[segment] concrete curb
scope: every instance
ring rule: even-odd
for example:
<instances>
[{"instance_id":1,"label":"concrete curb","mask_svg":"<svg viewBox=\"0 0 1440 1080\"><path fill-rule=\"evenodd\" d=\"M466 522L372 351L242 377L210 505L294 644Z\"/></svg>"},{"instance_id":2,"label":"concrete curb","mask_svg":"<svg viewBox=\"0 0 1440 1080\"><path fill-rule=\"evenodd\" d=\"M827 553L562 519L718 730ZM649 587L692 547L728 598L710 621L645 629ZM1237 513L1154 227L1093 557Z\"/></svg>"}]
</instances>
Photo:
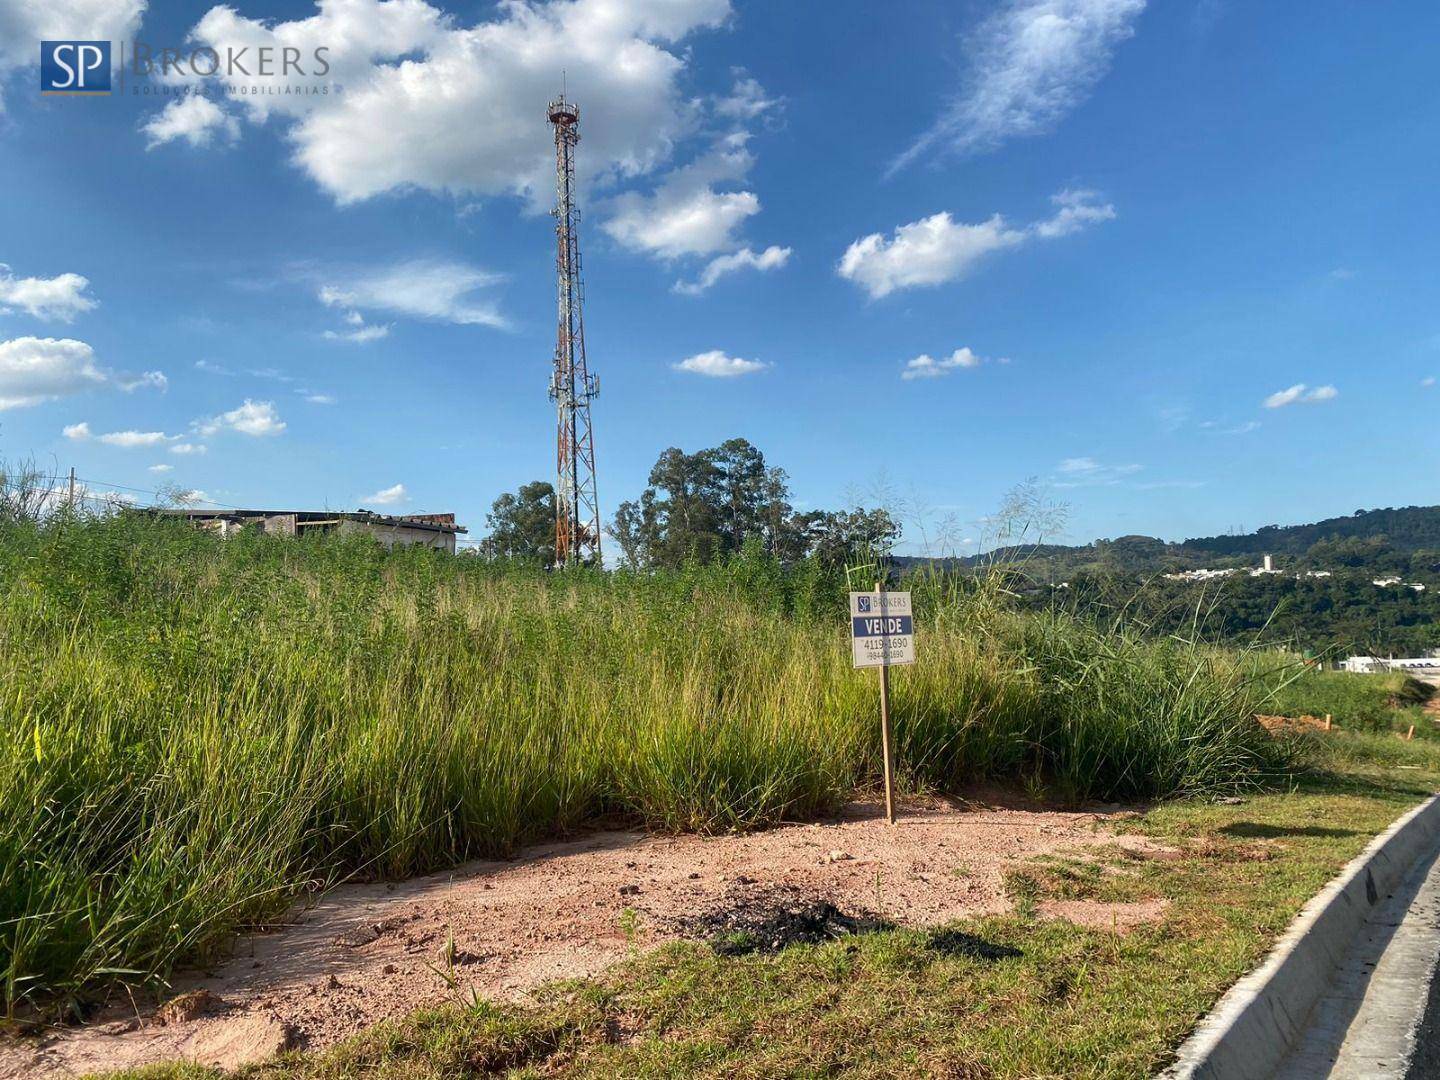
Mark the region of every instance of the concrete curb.
<instances>
[{"instance_id":1,"label":"concrete curb","mask_svg":"<svg viewBox=\"0 0 1440 1080\"><path fill-rule=\"evenodd\" d=\"M1266 1080L1273 1075L1303 1031L1313 1006L1322 997L1338 964L1376 906L1405 878L1417 860L1431 851L1440 833L1440 795L1433 796L1403 816L1372 841L1339 875L1307 903L1260 967L1237 982L1178 1050L1176 1063L1160 1075L1163 1080Z\"/></svg>"}]
</instances>

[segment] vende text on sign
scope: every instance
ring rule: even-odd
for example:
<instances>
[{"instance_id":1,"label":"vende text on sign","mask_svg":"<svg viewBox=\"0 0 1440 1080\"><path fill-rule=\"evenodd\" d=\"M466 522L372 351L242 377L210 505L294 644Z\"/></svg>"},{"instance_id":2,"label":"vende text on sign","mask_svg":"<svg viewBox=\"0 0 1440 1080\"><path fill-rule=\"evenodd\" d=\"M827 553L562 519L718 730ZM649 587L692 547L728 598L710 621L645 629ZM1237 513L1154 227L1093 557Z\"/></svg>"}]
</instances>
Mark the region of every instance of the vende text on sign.
<instances>
[{"instance_id":1,"label":"vende text on sign","mask_svg":"<svg viewBox=\"0 0 1440 1080\"><path fill-rule=\"evenodd\" d=\"M865 667L915 663L911 594L907 592L851 592L850 597L853 667Z\"/></svg>"}]
</instances>

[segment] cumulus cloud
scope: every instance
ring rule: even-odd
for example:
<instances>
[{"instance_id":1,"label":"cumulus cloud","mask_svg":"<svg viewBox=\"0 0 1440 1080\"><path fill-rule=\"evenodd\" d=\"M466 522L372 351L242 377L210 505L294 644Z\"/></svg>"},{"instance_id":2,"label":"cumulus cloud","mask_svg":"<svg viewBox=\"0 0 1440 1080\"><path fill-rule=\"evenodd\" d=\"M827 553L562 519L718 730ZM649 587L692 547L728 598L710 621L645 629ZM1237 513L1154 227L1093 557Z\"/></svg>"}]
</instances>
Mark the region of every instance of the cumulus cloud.
<instances>
[{"instance_id":1,"label":"cumulus cloud","mask_svg":"<svg viewBox=\"0 0 1440 1080\"><path fill-rule=\"evenodd\" d=\"M389 487L385 488L362 498L361 502L381 505L391 505L407 501L409 496L404 483L397 483Z\"/></svg>"},{"instance_id":2,"label":"cumulus cloud","mask_svg":"<svg viewBox=\"0 0 1440 1080\"><path fill-rule=\"evenodd\" d=\"M1085 101L1109 69L1115 49L1134 34L1134 24L1146 6L1145 0L1010 0L978 25L965 44L969 68L960 92L931 127L890 165L891 175L932 150L943 148L964 154L987 152L1012 139L1050 132L1068 114Z\"/></svg>"},{"instance_id":3,"label":"cumulus cloud","mask_svg":"<svg viewBox=\"0 0 1440 1080\"><path fill-rule=\"evenodd\" d=\"M986 256L1039 240L1052 240L1070 235L1092 224L1113 219L1116 215L1113 205L1100 202L1097 192L1068 190L1051 197L1056 209L1052 216L1022 227L1010 226L999 213L980 223L956 222L947 211L898 227L890 238L875 232L852 243L839 261L838 274L864 288L874 300L902 288L939 285L962 276Z\"/></svg>"},{"instance_id":4,"label":"cumulus cloud","mask_svg":"<svg viewBox=\"0 0 1440 1080\"><path fill-rule=\"evenodd\" d=\"M379 311L395 315L467 325L485 325L503 329L509 325L493 301L477 297L475 293L503 281L505 276L455 261L418 259L349 274L332 274L318 289L318 297L325 305L346 309L345 321L355 329L343 332L328 331L326 337L363 342L386 336L389 326L367 326L361 311Z\"/></svg>"},{"instance_id":5,"label":"cumulus cloud","mask_svg":"<svg viewBox=\"0 0 1440 1080\"><path fill-rule=\"evenodd\" d=\"M734 377L761 371L770 366L763 362L728 356L723 350L710 350L684 359L672 365L678 370L710 377Z\"/></svg>"},{"instance_id":6,"label":"cumulus cloud","mask_svg":"<svg viewBox=\"0 0 1440 1080\"><path fill-rule=\"evenodd\" d=\"M99 366L90 344L72 339L22 337L0 342L0 410L31 406L76 394L89 389L112 387L128 392L144 387L165 388L168 382L163 373L156 371L134 376L115 372Z\"/></svg>"},{"instance_id":7,"label":"cumulus cloud","mask_svg":"<svg viewBox=\"0 0 1440 1080\"><path fill-rule=\"evenodd\" d=\"M63 273L53 278L15 277L9 266L0 263L0 314L24 313L35 318L70 322L79 314L92 310L97 302L85 293L89 283L87 278L75 273Z\"/></svg>"},{"instance_id":8,"label":"cumulus cloud","mask_svg":"<svg viewBox=\"0 0 1440 1080\"><path fill-rule=\"evenodd\" d=\"M23 337L0 343L0 410L31 406L105 385L110 376L96 364L93 351L88 344L72 339Z\"/></svg>"},{"instance_id":9,"label":"cumulus cloud","mask_svg":"<svg viewBox=\"0 0 1440 1080\"><path fill-rule=\"evenodd\" d=\"M167 473L173 471L173 465L161 463L148 466L147 471L157 474Z\"/></svg>"},{"instance_id":10,"label":"cumulus cloud","mask_svg":"<svg viewBox=\"0 0 1440 1080\"><path fill-rule=\"evenodd\" d=\"M217 103L204 95L192 94L171 102L160 112L151 116L140 125L142 131L147 137L147 151L181 138L192 147L208 147L218 138L225 143L233 143L240 137L240 124L238 118L222 109Z\"/></svg>"},{"instance_id":11,"label":"cumulus cloud","mask_svg":"<svg viewBox=\"0 0 1440 1080\"><path fill-rule=\"evenodd\" d=\"M183 456L194 456L203 455L208 452L208 448L203 444L199 444L187 442L181 442L170 446L169 451L170 453Z\"/></svg>"},{"instance_id":12,"label":"cumulus cloud","mask_svg":"<svg viewBox=\"0 0 1440 1080\"><path fill-rule=\"evenodd\" d=\"M1262 404L1266 408L1272 409L1284 407L1296 403L1318 403L1331 400L1338 396L1338 390L1332 385L1326 385L1310 388L1303 382L1273 393L1265 398Z\"/></svg>"},{"instance_id":13,"label":"cumulus cloud","mask_svg":"<svg viewBox=\"0 0 1440 1080\"><path fill-rule=\"evenodd\" d=\"M942 377L959 370L975 368L988 361L977 354L967 346L954 350L950 355L936 359L927 354L922 354L907 362L901 377L905 380ZM1008 363L1008 358L999 358L996 363Z\"/></svg>"},{"instance_id":14,"label":"cumulus cloud","mask_svg":"<svg viewBox=\"0 0 1440 1080\"><path fill-rule=\"evenodd\" d=\"M761 272L783 267L788 261L793 249L787 247L771 246L758 254L747 246L731 254L718 256L709 262L693 282L677 281L672 288L679 294L695 296L702 294L723 277L743 269L753 269Z\"/></svg>"},{"instance_id":15,"label":"cumulus cloud","mask_svg":"<svg viewBox=\"0 0 1440 1080\"><path fill-rule=\"evenodd\" d=\"M213 6L190 31L196 45L298 48L307 57L317 45L329 47L329 73L308 81L343 84L344 94L238 95L226 103L257 125L277 117L293 150L293 161L340 204L407 188L466 195L518 194L539 207L548 201L553 167L553 139L542 108L565 79L572 96L583 105L584 143L578 166L588 180L638 176L662 164L689 122L689 107L677 84L689 58L682 41L697 31L720 26L730 16L730 0L555 0L496 4L493 15L469 26L422 0L323 0L308 18L273 22L245 16L232 6Z\"/></svg>"},{"instance_id":16,"label":"cumulus cloud","mask_svg":"<svg viewBox=\"0 0 1440 1080\"><path fill-rule=\"evenodd\" d=\"M127 40L134 36L146 7L145 0L0 0L0 84L16 70L33 71L38 59L38 43L43 40ZM0 111L3 111L3 93L0 93Z\"/></svg>"},{"instance_id":17,"label":"cumulus cloud","mask_svg":"<svg viewBox=\"0 0 1440 1080\"><path fill-rule=\"evenodd\" d=\"M240 406L217 416L195 422L194 429L203 436L210 437L224 431L230 431L253 437L275 436L283 432L287 425L280 418L272 402L257 402L247 399Z\"/></svg>"},{"instance_id":18,"label":"cumulus cloud","mask_svg":"<svg viewBox=\"0 0 1440 1080\"><path fill-rule=\"evenodd\" d=\"M611 201L609 218L601 225L605 232L625 247L668 259L691 255L709 255L735 246L734 232L761 208L758 196L750 191L718 191L717 186L743 181L755 161L747 146L749 135L737 131L722 138L705 154L668 174L650 195L628 192Z\"/></svg>"}]
</instances>

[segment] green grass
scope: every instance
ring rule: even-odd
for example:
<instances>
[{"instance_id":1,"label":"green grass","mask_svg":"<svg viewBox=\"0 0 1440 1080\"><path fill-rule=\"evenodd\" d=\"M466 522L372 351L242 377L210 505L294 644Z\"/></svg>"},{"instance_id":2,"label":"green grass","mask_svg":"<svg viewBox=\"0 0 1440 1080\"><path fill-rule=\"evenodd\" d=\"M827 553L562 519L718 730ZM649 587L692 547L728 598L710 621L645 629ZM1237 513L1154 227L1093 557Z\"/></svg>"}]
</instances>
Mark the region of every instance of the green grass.
<instances>
[{"instance_id":1,"label":"green grass","mask_svg":"<svg viewBox=\"0 0 1440 1080\"><path fill-rule=\"evenodd\" d=\"M297 1053L238 1072L242 1080L332 1080L361 1075L379 1080L427 1080L484 1074L520 1078L743 1078L809 1077L1146 1078L1170 1061L1174 1048L1227 987L1255 965L1302 905L1378 832L1440 783L1440 746L1338 731L1303 739L1301 753L1313 765L1291 785L1249 795L1238 805L1197 798L1162 803L1123 825L1179 852L1161 859L1117 852L1099 860L1046 857L1011 872L1017 905L1013 914L961 921L935 931L895 930L763 956L725 957L702 945L673 944L628 962L595 980L551 985L530 1005L451 1005L395 1019L320 1054ZM1161 898L1170 901L1160 922L1122 935L1037 917L1037 903L1052 898L1122 901ZM212 1080L220 1074L193 1066L165 1065L123 1074L126 1080ZM952 945L964 933L1019 952L986 959Z\"/></svg>"},{"instance_id":2,"label":"green grass","mask_svg":"<svg viewBox=\"0 0 1440 1080\"><path fill-rule=\"evenodd\" d=\"M1402 672L1367 674L1320 670L1294 665L1276 665L1261 671L1259 682L1268 691L1259 704L1262 710L1289 717L1330 715L1347 729L1377 732L1404 731L1415 723L1417 734L1434 735L1435 725L1424 714L1422 707L1435 693L1434 688Z\"/></svg>"},{"instance_id":3,"label":"green grass","mask_svg":"<svg viewBox=\"0 0 1440 1080\"><path fill-rule=\"evenodd\" d=\"M174 524L122 517L0 523L0 985L6 1010L81 1011L121 983L161 990L173 964L223 956L237 933L276 919L297 896L350 875L402 877L490 854L618 812L656 830L733 831L818 814L877 782L875 675L849 668L842 582L813 564L786 571L755 551L728 564L660 575L552 574L413 550L386 554L365 539L296 541L248 534L225 543ZM1017 778L1064 798L1125 799L1246 788L1285 765L1282 750L1253 723L1253 683L1235 657L1180 642L1109 633L1061 615L1016 615L994 590L948 591L941 582L917 585L921 663L894 676L896 741L902 787L952 790L980 778Z\"/></svg>"}]
</instances>

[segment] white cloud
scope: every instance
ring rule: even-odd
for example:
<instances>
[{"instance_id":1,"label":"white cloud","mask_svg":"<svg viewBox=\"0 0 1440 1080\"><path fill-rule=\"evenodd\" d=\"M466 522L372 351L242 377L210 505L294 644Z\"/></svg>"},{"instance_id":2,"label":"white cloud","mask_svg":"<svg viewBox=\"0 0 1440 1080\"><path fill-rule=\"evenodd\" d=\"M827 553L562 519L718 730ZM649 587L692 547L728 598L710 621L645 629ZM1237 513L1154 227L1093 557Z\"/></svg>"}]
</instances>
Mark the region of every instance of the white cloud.
<instances>
[{"instance_id":1,"label":"white cloud","mask_svg":"<svg viewBox=\"0 0 1440 1080\"><path fill-rule=\"evenodd\" d=\"M52 278L16 278L8 265L0 264L0 314L22 312L36 318L70 322L77 315L93 309L97 302L85 293L89 283L87 278L75 273L63 273Z\"/></svg>"},{"instance_id":2,"label":"white cloud","mask_svg":"<svg viewBox=\"0 0 1440 1080\"><path fill-rule=\"evenodd\" d=\"M1427 388L1435 386L1437 381L1435 376L1428 376L1421 379L1420 385Z\"/></svg>"},{"instance_id":3,"label":"white cloud","mask_svg":"<svg viewBox=\"0 0 1440 1080\"><path fill-rule=\"evenodd\" d=\"M742 269L754 269L762 272L783 267L788 261L793 249L787 247L771 246L757 254L747 246L731 254L718 256L708 263L694 282L677 281L672 288L679 294L695 296L702 294L723 277Z\"/></svg>"},{"instance_id":4,"label":"white cloud","mask_svg":"<svg viewBox=\"0 0 1440 1080\"><path fill-rule=\"evenodd\" d=\"M158 474L168 473L174 469L173 465L161 463L149 466L147 471Z\"/></svg>"},{"instance_id":5,"label":"white cloud","mask_svg":"<svg viewBox=\"0 0 1440 1080\"><path fill-rule=\"evenodd\" d=\"M161 432L144 432L133 430L126 430L101 434L95 437L100 442L122 448L129 449L162 445L172 438Z\"/></svg>"},{"instance_id":6,"label":"white cloud","mask_svg":"<svg viewBox=\"0 0 1440 1080\"><path fill-rule=\"evenodd\" d=\"M161 112L154 114L141 124L141 130L147 137L146 149L150 150L177 139L183 139L193 147L205 147L211 145L218 135L226 143L234 143L240 137L240 126L238 118L224 110L209 97L199 94L190 94L168 104Z\"/></svg>"},{"instance_id":7,"label":"white cloud","mask_svg":"<svg viewBox=\"0 0 1440 1080\"><path fill-rule=\"evenodd\" d=\"M907 362L901 377L906 380L941 377L952 373L957 370L975 368L988 361L975 353L967 346L955 350L948 356L936 359L927 354L922 354ZM1000 358L994 362L1009 363L1007 358Z\"/></svg>"},{"instance_id":8,"label":"white cloud","mask_svg":"<svg viewBox=\"0 0 1440 1080\"><path fill-rule=\"evenodd\" d=\"M1080 231L1090 225L1114 219L1116 215L1113 205L1099 202L1100 196L1096 191L1085 189L1067 189L1052 196L1051 201L1058 208L1051 218L1036 223L1030 228L1034 235L1042 239L1053 239L1065 237Z\"/></svg>"},{"instance_id":9,"label":"white cloud","mask_svg":"<svg viewBox=\"0 0 1440 1080\"><path fill-rule=\"evenodd\" d=\"M38 59L38 43L43 40L128 40L135 34L146 6L146 0L0 0L0 84L17 68L33 72Z\"/></svg>"},{"instance_id":10,"label":"white cloud","mask_svg":"<svg viewBox=\"0 0 1440 1080\"><path fill-rule=\"evenodd\" d=\"M153 388L163 392L168 390L168 377L161 371L147 371L137 375L128 375L120 374L113 376L112 380L117 387L123 391L128 393L141 388Z\"/></svg>"},{"instance_id":11,"label":"white cloud","mask_svg":"<svg viewBox=\"0 0 1440 1080\"><path fill-rule=\"evenodd\" d=\"M170 436L158 431L145 432L134 430L125 430L98 434L94 434L87 421L65 426L62 431L63 436L73 441L97 441L104 444L126 449L158 446L178 440L180 436Z\"/></svg>"},{"instance_id":12,"label":"white cloud","mask_svg":"<svg viewBox=\"0 0 1440 1080\"><path fill-rule=\"evenodd\" d=\"M503 329L509 325L491 301L477 299L474 295L478 290L492 286L504 280L504 276L458 262L417 259L359 273L331 275L318 289L319 299L327 305L349 309L345 317L349 325L356 325L352 317L363 311L381 311L402 316L444 321L464 325L484 325ZM342 337L354 341L366 341L385 336L389 327L364 327L340 336L331 331L326 337Z\"/></svg>"},{"instance_id":13,"label":"white cloud","mask_svg":"<svg viewBox=\"0 0 1440 1080\"><path fill-rule=\"evenodd\" d=\"M109 375L96 365L93 351L88 344L72 339L22 337L0 343L0 410L30 406L68 396L106 384Z\"/></svg>"},{"instance_id":14,"label":"white cloud","mask_svg":"<svg viewBox=\"0 0 1440 1080\"><path fill-rule=\"evenodd\" d=\"M353 330L345 331L326 330L322 335L326 340L335 340L361 344L382 339L388 336L391 328L391 324L379 324L375 325L365 325Z\"/></svg>"},{"instance_id":15,"label":"white cloud","mask_svg":"<svg viewBox=\"0 0 1440 1080\"><path fill-rule=\"evenodd\" d=\"M765 370L769 365L763 362L738 358L729 356L721 350L711 350L687 358L672 365L678 370L703 375L709 377L734 377Z\"/></svg>"},{"instance_id":16,"label":"white cloud","mask_svg":"<svg viewBox=\"0 0 1440 1080\"><path fill-rule=\"evenodd\" d=\"M734 82L730 94L717 100L714 107L717 114L728 119L740 122L746 122L756 119L780 105L780 99L769 97L761 84L739 68L733 70Z\"/></svg>"},{"instance_id":17,"label":"white cloud","mask_svg":"<svg viewBox=\"0 0 1440 1080\"><path fill-rule=\"evenodd\" d=\"M361 502L379 505L392 505L409 500L408 492L403 483L398 483L378 491L362 498Z\"/></svg>"},{"instance_id":18,"label":"white cloud","mask_svg":"<svg viewBox=\"0 0 1440 1080\"><path fill-rule=\"evenodd\" d=\"M319 405L332 405L336 404L337 400L333 395L322 393L306 391L300 391L306 402Z\"/></svg>"},{"instance_id":19,"label":"white cloud","mask_svg":"<svg viewBox=\"0 0 1440 1080\"><path fill-rule=\"evenodd\" d=\"M211 418L194 422L194 427L201 435L209 437L227 430L254 437L276 436L283 432L287 425L281 420L272 402L255 402L247 398L241 405L227 412Z\"/></svg>"},{"instance_id":20,"label":"white cloud","mask_svg":"<svg viewBox=\"0 0 1440 1080\"><path fill-rule=\"evenodd\" d=\"M1047 133L1086 99L1108 70L1114 50L1134 33L1134 23L1145 7L1145 0L1010 0L980 23L967 42L968 72L961 91L932 127L890 165L893 173L935 148L947 148L959 153L977 153L992 150L1010 139Z\"/></svg>"},{"instance_id":21,"label":"white cloud","mask_svg":"<svg viewBox=\"0 0 1440 1080\"><path fill-rule=\"evenodd\" d=\"M1056 488L1071 488L1089 486L1113 486L1119 484L1127 477L1142 470L1143 466L1136 464L1112 465L1103 464L1091 456L1067 458L1061 461L1056 468L1057 478L1054 482Z\"/></svg>"},{"instance_id":22,"label":"white cloud","mask_svg":"<svg viewBox=\"0 0 1440 1080\"><path fill-rule=\"evenodd\" d=\"M1273 393L1264 399L1263 406L1270 409L1280 408L1295 403L1317 403L1335 399L1338 395L1338 390L1332 385L1325 385L1309 389L1305 383L1299 383L1277 392Z\"/></svg>"},{"instance_id":23,"label":"white cloud","mask_svg":"<svg viewBox=\"0 0 1440 1080\"><path fill-rule=\"evenodd\" d=\"M180 442L169 447L169 452L173 454L185 456L192 456L203 455L208 452L208 448L203 444L198 444L186 442Z\"/></svg>"},{"instance_id":24,"label":"white cloud","mask_svg":"<svg viewBox=\"0 0 1440 1080\"><path fill-rule=\"evenodd\" d=\"M601 226L606 233L627 248L669 259L690 255L709 255L735 247L735 231L750 217L760 212L760 199L751 191L717 191L715 186L743 181L755 161L747 146L749 135L736 131L719 139L709 151L686 165L669 172L649 196L630 191L610 201L610 215Z\"/></svg>"},{"instance_id":25,"label":"white cloud","mask_svg":"<svg viewBox=\"0 0 1440 1080\"><path fill-rule=\"evenodd\" d=\"M114 372L97 365L92 347L86 343L72 339L23 337L0 342L0 410L31 406L76 394L88 389L110 386L129 392L141 387L165 388L167 381L162 372L148 372L136 377Z\"/></svg>"},{"instance_id":26,"label":"white cloud","mask_svg":"<svg viewBox=\"0 0 1440 1080\"><path fill-rule=\"evenodd\" d=\"M986 256L999 251L1016 248L1037 239L1050 240L1070 235L1089 225L1116 217L1113 205L1099 202L1096 192L1067 190L1051 197L1058 210L1050 217L1020 228L1010 226L999 213L975 225L954 221L947 211L898 227L890 239L877 232L852 243L838 264L839 275L863 287L875 299L902 288L938 285L960 277Z\"/></svg>"},{"instance_id":27,"label":"white cloud","mask_svg":"<svg viewBox=\"0 0 1440 1080\"><path fill-rule=\"evenodd\" d=\"M343 94L238 95L230 100L254 124L280 118L296 164L341 204L409 188L464 195L520 194L538 206L548 201L553 171L553 137L542 108L565 79L572 97L581 102L584 139L578 165L588 178L638 176L662 163L689 121L689 108L677 85L689 52L678 44L693 32L721 25L730 14L729 0L555 0L496 4L493 17L469 26L422 0L328 0L308 18L268 23L225 6L212 7L190 32L199 45L297 48L308 57L316 46L329 46L329 74L302 81L342 84Z\"/></svg>"}]
</instances>

